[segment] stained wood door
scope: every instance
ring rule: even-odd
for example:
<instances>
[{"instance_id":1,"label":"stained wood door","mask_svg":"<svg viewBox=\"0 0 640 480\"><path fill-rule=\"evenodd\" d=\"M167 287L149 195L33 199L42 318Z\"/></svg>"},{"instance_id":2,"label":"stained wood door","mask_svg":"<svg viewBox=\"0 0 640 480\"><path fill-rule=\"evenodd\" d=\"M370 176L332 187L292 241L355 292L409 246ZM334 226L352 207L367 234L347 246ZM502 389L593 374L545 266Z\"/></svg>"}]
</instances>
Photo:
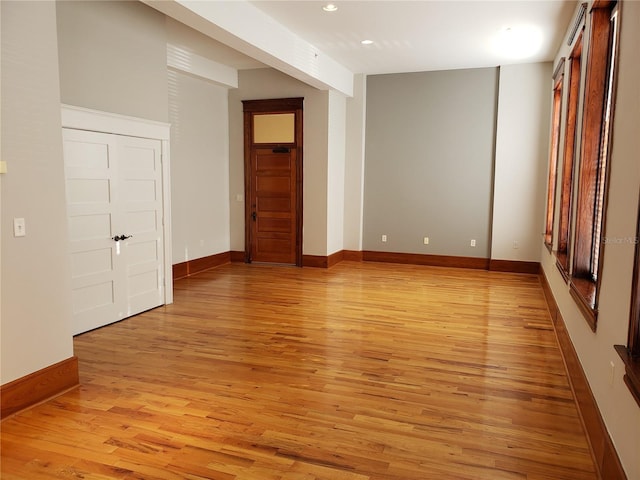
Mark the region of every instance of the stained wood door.
<instances>
[{"instance_id":1,"label":"stained wood door","mask_svg":"<svg viewBox=\"0 0 640 480\"><path fill-rule=\"evenodd\" d=\"M302 265L302 98L244 101L245 155L245 196L247 200L245 214L245 256L247 262L259 262Z\"/></svg>"},{"instance_id":2,"label":"stained wood door","mask_svg":"<svg viewBox=\"0 0 640 480\"><path fill-rule=\"evenodd\" d=\"M296 153L296 149L282 148L252 148L252 170L254 174L254 187L251 192L250 202L253 209L250 223L252 243L251 248L251 261L262 262L296 264Z\"/></svg>"},{"instance_id":3,"label":"stained wood door","mask_svg":"<svg viewBox=\"0 0 640 480\"><path fill-rule=\"evenodd\" d=\"M123 319L164 303L164 269L162 220L163 216L162 191L161 141L70 129L64 128L63 134L68 226L70 245L72 283L73 334L81 333Z\"/></svg>"}]
</instances>

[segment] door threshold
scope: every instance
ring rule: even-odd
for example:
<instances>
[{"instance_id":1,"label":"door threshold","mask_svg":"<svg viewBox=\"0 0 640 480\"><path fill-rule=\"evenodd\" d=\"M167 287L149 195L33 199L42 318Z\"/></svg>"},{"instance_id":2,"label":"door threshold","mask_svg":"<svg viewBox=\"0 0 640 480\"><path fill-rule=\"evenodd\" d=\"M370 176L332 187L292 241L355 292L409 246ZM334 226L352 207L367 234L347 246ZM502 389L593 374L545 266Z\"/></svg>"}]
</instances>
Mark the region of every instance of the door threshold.
<instances>
[{"instance_id":1,"label":"door threshold","mask_svg":"<svg viewBox=\"0 0 640 480\"><path fill-rule=\"evenodd\" d=\"M297 267L297 265L292 263L285 263L269 262L265 262L253 261L248 263L250 265L267 266L271 266L292 267Z\"/></svg>"}]
</instances>

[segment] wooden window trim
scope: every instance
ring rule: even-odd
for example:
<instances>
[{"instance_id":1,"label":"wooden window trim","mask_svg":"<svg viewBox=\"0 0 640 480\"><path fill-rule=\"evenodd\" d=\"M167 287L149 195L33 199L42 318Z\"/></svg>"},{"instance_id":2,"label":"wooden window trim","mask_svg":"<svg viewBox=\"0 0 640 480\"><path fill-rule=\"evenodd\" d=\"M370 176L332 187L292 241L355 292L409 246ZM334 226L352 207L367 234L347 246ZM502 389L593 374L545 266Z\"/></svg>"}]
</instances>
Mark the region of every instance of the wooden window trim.
<instances>
[{"instance_id":1,"label":"wooden window trim","mask_svg":"<svg viewBox=\"0 0 640 480\"><path fill-rule=\"evenodd\" d=\"M610 142L615 91L615 64L611 63L612 58L617 60L617 42L613 42L612 16L616 3L611 2L591 10L591 28L585 87L576 209L576 219L570 285L571 294L577 302L592 330L596 330L597 324L600 275L604 253L603 231L605 225L606 197L609 172ZM605 118L609 91L611 91L609 121Z\"/></svg>"},{"instance_id":2,"label":"wooden window trim","mask_svg":"<svg viewBox=\"0 0 640 480\"><path fill-rule=\"evenodd\" d=\"M569 249L571 233L571 202L573 186L573 178L575 159L575 152L576 132L581 76L581 61L583 41L583 32L580 33L569 58L569 83L567 103L567 114L565 132L560 203L560 213L558 239L556 255L556 263L565 281L569 281L569 272L570 260Z\"/></svg>"},{"instance_id":3,"label":"wooden window trim","mask_svg":"<svg viewBox=\"0 0 640 480\"><path fill-rule=\"evenodd\" d=\"M584 316L585 319L593 331L596 331L597 321L597 310L595 306L597 305L597 300L596 296L597 292L596 283L589 279L578 277L570 277L570 292Z\"/></svg>"},{"instance_id":4,"label":"wooden window trim","mask_svg":"<svg viewBox=\"0 0 640 480\"><path fill-rule=\"evenodd\" d=\"M553 77L553 101L552 120L551 143L548 181L545 237L544 241L547 248L551 253L553 242L553 230L555 218L555 205L556 187L558 171L558 161L560 138L560 129L562 118L562 103L565 57L560 60Z\"/></svg>"},{"instance_id":5,"label":"wooden window trim","mask_svg":"<svg viewBox=\"0 0 640 480\"><path fill-rule=\"evenodd\" d=\"M573 41L576 37L578 31L583 24L586 13L588 3L586 2L581 3L577 14L575 18L573 26L567 40L567 45L570 46L573 44ZM596 2L601 0L595 0Z\"/></svg>"}]
</instances>

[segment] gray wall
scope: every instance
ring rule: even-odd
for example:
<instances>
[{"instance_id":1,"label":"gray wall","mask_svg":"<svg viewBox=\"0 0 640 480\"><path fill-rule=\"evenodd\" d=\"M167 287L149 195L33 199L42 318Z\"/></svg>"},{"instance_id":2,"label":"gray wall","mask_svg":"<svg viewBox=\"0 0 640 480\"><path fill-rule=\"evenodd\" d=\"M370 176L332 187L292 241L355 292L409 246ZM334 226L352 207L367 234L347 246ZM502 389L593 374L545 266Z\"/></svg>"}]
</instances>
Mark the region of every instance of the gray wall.
<instances>
[{"instance_id":1,"label":"gray wall","mask_svg":"<svg viewBox=\"0 0 640 480\"><path fill-rule=\"evenodd\" d=\"M498 68L369 76L367 84L367 98L363 250L490 258L491 228L492 180L498 85ZM430 245L423 245L424 236L430 237ZM470 239L476 239L476 247L470 247ZM380 242L383 234L387 235L387 243Z\"/></svg>"},{"instance_id":2,"label":"gray wall","mask_svg":"<svg viewBox=\"0 0 640 480\"><path fill-rule=\"evenodd\" d=\"M206 51L213 41L185 26L178 27L175 21L169 19L169 28L165 16L149 6L133 1L60 1L56 3L61 98L63 103L131 116L171 123L171 183L173 264L229 251L228 94L226 89L203 78L167 69L167 41L171 41L190 51Z\"/></svg>"},{"instance_id":3,"label":"gray wall","mask_svg":"<svg viewBox=\"0 0 640 480\"><path fill-rule=\"evenodd\" d=\"M327 239L328 131L329 95L327 91L318 90L271 68L257 69L239 71L239 88L229 91L229 130L230 138L229 151L230 173L230 219L231 249L235 251L244 251L244 201L237 201L237 195L244 195L243 110L242 100L296 97L304 97L303 130L304 141L303 176L303 221L304 225L303 242L303 255L327 255Z\"/></svg>"},{"instance_id":4,"label":"gray wall","mask_svg":"<svg viewBox=\"0 0 640 480\"><path fill-rule=\"evenodd\" d=\"M55 5L50 2L19 2L1 1L0 5L1 19L1 139L0 159L7 162L8 173L2 174L0 210L1 279L0 338L0 382L4 384L72 356L73 350L71 331L71 278L66 225L66 209L62 146L56 38ZM13 237L13 221L16 217L26 219L26 237Z\"/></svg>"},{"instance_id":5,"label":"gray wall","mask_svg":"<svg viewBox=\"0 0 640 480\"><path fill-rule=\"evenodd\" d=\"M56 3L61 99L63 103L99 110L166 122L168 118L167 97L168 99L165 19L164 15L139 2L87 1L62 1Z\"/></svg>"},{"instance_id":6,"label":"gray wall","mask_svg":"<svg viewBox=\"0 0 640 480\"><path fill-rule=\"evenodd\" d=\"M571 294L566 282L556 266L556 256L545 247L540 238L541 263L583 370L589 381L589 385L624 468L628 479L640 479L640 410L624 381L625 365L614 349L615 344L627 344L631 306L632 277L638 217L638 195L640 191L640 164L638 156L640 149L640 137L638 130L640 119L640 64L638 60L638 46L640 42L640 2L630 2L621 4L617 89L610 149L611 154L604 236L616 240L604 243L603 260L598 308L597 332L593 332L585 319L581 308ZM554 65L558 64L561 57L568 57L571 48L565 40L560 46ZM556 190L556 209L559 208L561 190L558 183ZM563 159L564 137L561 137L559 158ZM588 51L588 35L584 35L587 44L583 45L583 51ZM552 87L549 79L548 90L550 100ZM590 1L586 11L590 11L593 1ZM565 76L565 97L567 81Z\"/></svg>"},{"instance_id":7,"label":"gray wall","mask_svg":"<svg viewBox=\"0 0 640 480\"><path fill-rule=\"evenodd\" d=\"M169 117L171 125L171 199L173 264L229 251L229 176L228 147L229 143L228 116L228 90L207 80L170 69L168 73L169 85Z\"/></svg>"}]
</instances>

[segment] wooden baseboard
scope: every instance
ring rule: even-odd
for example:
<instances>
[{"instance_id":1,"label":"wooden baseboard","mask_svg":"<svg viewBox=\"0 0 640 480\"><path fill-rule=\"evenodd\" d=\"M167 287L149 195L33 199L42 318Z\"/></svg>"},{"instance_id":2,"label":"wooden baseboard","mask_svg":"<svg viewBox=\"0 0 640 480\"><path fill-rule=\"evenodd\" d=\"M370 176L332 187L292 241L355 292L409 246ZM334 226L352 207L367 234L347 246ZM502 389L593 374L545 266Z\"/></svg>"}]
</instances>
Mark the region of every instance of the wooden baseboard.
<instances>
[{"instance_id":1,"label":"wooden baseboard","mask_svg":"<svg viewBox=\"0 0 640 480\"><path fill-rule=\"evenodd\" d=\"M303 255L302 263L303 267L328 268L329 266L329 256Z\"/></svg>"},{"instance_id":2,"label":"wooden baseboard","mask_svg":"<svg viewBox=\"0 0 640 480\"><path fill-rule=\"evenodd\" d=\"M494 271L516 273L539 274L541 270L540 262L517 261L505 260L491 259L489 263L489 270Z\"/></svg>"},{"instance_id":3,"label":"wooden baseboard","mask_svg":"<svg viewBox=\"0 0 640 480\"><path fill-rule=\"evenodd\" d=\"M346 261L351 261L362 262L363 260L363 251L343 250L343 260Z\"/></svg>"},{"instance_id":4,"label":"wooden baseboard","mask_svg":"<svg viewBox=\"0 0 640 480\"><path fill-rule=\"evenodd\" d=\"M188 261L173 265L173 279L175 280L193 275L231 262L231 252L225 252L223 253L217 254Z\"/></svg>"},{"instance_id":5,"label":"wooden baseboard","mask_svg":"<svg viewBox=\"0 0 640 480\"><path fill-rule=\"evenodd\" d=\"M232 263L245 263L246 261L246 256L244 251L231 251L230 254L230 259Z\"/></svg>"},{"instance_id":6,"label":"wooden baseboard","mask_svg":"<svg viewBox=\"0 0 640 480\"><path fill-rule=\"evenodd\" d=\"M344 259L344 251L342 250L329 255L328 260L328 266L329 268L343 261Z\"/></svg>"},{"instance_id":7,"label":"wooden baseboard","mask_svg":"<svg viewBox=\"0 0 640 480\"><path fill-rule=\"evenodd\" d=\"M172 273L173 279L174 281L180 279L184 278L188 276L189 269L188 268L188 262L183 262L178 264L174 264L172 267Z\"/></svg>"},{"instance_id":8,"label":"wooden baseboard","mask_svg":"<svg viewBox=\"0 0 640 480\"><path fill-rule=\"evenodd\" d=\"M358 251L341 250L328 256L323 256L303 255L303 267L329 268L343 261L362 261L362 252Z\"/></svg>"},{"instance_id":9,"label":"wooden baseboard","mask_svg":"<svg viewBox=\"0 0 640 480\"><path fill-rule=\"evenodd\" d=\"M406 264L432 266L451 267L477 269L488 269L489 265L489 259L483 258L434 255L389 252L367 251L363 251L363 260L367 261Z\"/></svg>"},{"instance_id":10,"label":"wooden baseboard","mask_svg":"<svg viewBox=\"0 0 640 480\"><path fill-rule=\"evenodd\" d=\"M607 480L626 480L626 476L612 441L607 430L585 374L578 357L550 286L543 271L539 276L550 313L554 329L561 351L565 367L578 409L579 414L587 437L600 479Z\"/></svg>"},{"instance_id":11,"label":"wooden baseboard","mask_svg":"<svg viewBox=\"0 0 640 480\"><path fill-rule=\"evenodd\" d=\"M0 386L0 420L36 404L56 396L70 389L79 385L78 359L75 355L67 359Z\"/></svg>"},{"instance_id":12,"label":"wooden baseboard","mask_svg":"<svg viewBox=\"0 0 640 480\"><path fill-rule=\"evenodd\" d=\"M303 255L303 267L329 268L343 261L355 261L359 262L366 261L392 263L463 268L480 269L503 272L535 274L540 274L540 262L532 262L486 259L486 258L431 255L391 252L365 251L341 250L328 256L308 255ZM192 274L178 263L174 268L174 278L180 278ZM230 262L245 262L245 253L238 251L230 251ZM183 268L184 272L181 277L176 277L175 271L177 267Z\"/></svg>"}]
</instances>

